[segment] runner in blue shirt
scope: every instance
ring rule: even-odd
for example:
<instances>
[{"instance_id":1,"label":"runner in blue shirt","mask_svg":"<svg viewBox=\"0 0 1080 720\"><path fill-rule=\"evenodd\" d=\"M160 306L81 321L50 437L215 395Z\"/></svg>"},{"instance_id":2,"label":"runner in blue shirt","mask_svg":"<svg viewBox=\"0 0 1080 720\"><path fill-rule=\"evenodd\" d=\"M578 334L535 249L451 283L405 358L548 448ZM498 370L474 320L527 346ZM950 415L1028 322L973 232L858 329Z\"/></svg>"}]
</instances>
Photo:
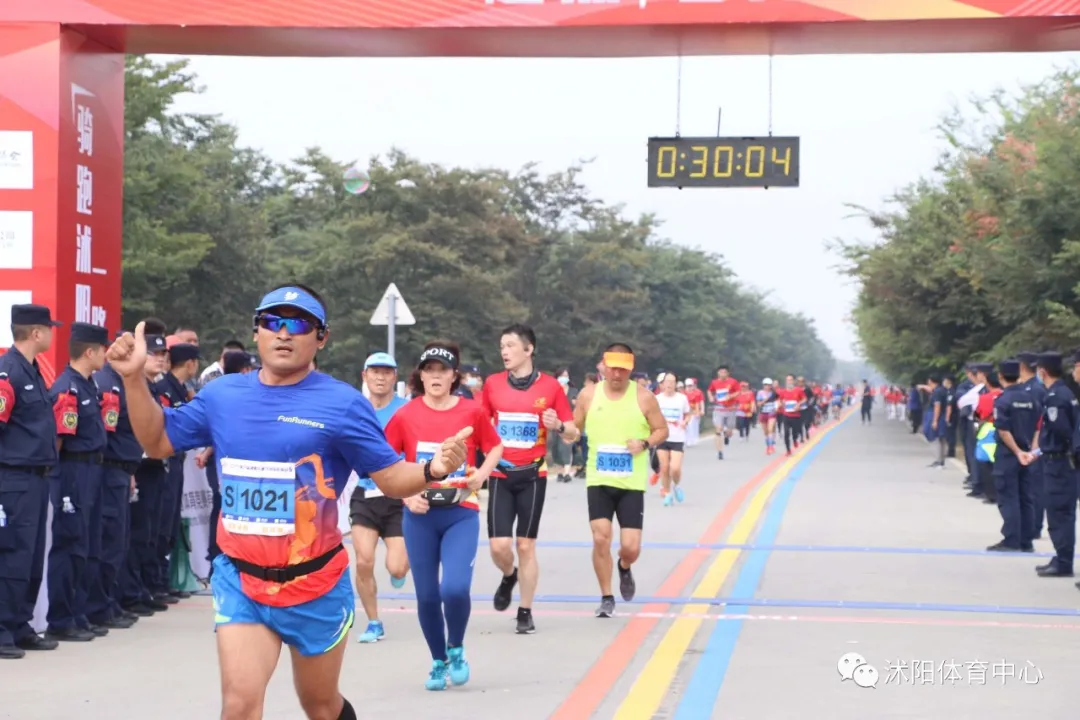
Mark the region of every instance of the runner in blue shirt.
<instances>
[{"instance_id":1,"label":"runner in blue shirt","mask_svg":"<svg viewBox=\"0 0 1080 720\"><path fill-rule=\"evenodd\" d=\"M402 588L410 566L403 536L403 500L386 496L369 477L361 476L350 500L351 533L356 562L356 589L368 621L365 631L356 638L360 643L373 643L385 638L384 626L378 615L377 586L374 573L376 550L380 537L386 546L386 568L390 575L391 585L395 588ZM363 378L380 425L385 428L396 411L409 401L394 394L398 375L396 360L386 352L375 352L364 363Z\"/></svg>"},{"instance_id":2,"label":"runner in blue shirt","mask_svg":"<svg viewBox=\"0 0 1080 720\"><path fill-rule=\"evenodd\" d=\"M218 539L223 554L214 559L213 589L225 719L263 717L266 688L278 661L282 642L290 646L296 692L307 717L356 720L355 710L338 690L346 636L353 622L355 602L337 518L338 498L352 470L370 477L386 495L399 498L417 495L431 482L445 478L466 460L467 428L442 443L428 463L408 463L389 447L369 401L355 388L311 369L313 356L326 345L330 333L324 301L310 288L295 284L273 289L256 307L253 325L263 369L255 373L222 376L180 409L162 411L142 377L147 354L143 323L116 341L107 353L111 367L123 377L129 416L139 442L149 457L163 458L191 448L214 446L222 497Z\"/></svg>"}]
</instances>

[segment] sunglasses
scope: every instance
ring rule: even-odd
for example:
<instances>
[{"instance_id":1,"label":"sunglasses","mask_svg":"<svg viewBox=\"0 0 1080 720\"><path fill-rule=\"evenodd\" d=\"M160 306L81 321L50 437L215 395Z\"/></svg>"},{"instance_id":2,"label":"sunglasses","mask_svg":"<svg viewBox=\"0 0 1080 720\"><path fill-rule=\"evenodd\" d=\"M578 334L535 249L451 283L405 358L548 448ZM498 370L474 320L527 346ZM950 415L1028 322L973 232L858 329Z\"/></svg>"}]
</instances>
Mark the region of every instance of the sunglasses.
<instances>
[{"instance_id":1,"label":"sunglasses","mask_svg":"<svg viewBox=\"0 0 1080 720\"><path fill-rule=\"evenodd\" d=\"M271 314L262 314L257 319L258 326L271 332L277 333L284 329L291 335L305 335L314 331L317 327L317 323L311 320L300 317L283 317Z\"/></svg>"}]
</instances>

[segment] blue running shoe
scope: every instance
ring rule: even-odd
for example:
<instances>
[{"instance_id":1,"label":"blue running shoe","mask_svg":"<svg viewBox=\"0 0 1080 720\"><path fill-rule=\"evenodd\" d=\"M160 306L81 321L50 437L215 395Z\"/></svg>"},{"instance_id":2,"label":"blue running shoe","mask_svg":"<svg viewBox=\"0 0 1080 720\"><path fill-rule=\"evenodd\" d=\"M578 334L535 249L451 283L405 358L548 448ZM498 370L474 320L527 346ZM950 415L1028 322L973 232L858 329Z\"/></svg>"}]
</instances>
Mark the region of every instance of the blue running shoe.
<instances>
[{"instance_id":1,"label":"blue running shoe","mask_svg":"<svg viewBox=\"0 0 1080 720\"><path fill-rule=\"evenodd\" d=\"M470 678L470 668L467 660L465 656L463 647L456 647L447 649L449 660L449 674L451 682L456 686L461 686L466 684Z\"/></svg>"},{"instance_id":2,"label":"blue running shoe","mask_svg":"<svg viewBox=\"0 0 1080 720\"><path fill-rule=\"evenodd\" d=\"M365 631L358 636L357 642L362 643L374 643L384 638L385 634L383 623L380 621L369 621Z\"/></svg>"},{"instance_id":3,"label":"blue running shoe","mask_svg":"<svg viewBox=\"0 0 1080 720\"><path fill-rule=\"evenodd\" d=\"M399 578L392 575L391 574L390 579L391 584L395 589L399 589L405 586L406 575L404 575Z\"/></svg>"},{"instance_id":4,"label":"blue running shoe","mask_svg":"<svg viewBox=\"0 0 1080 720\"><path fill-rule=\"evenodd\" d=\"M674 496L676 501L680 503L684 502L685 496L683 491L680 486L676 485L674 488Z\"/></svg>"},{"instance_id":5,"label":"blue running shoe","mask_svg":"<svg viewBox=\"0 0 1080 720\"><path fill-rule=\"evenodd\" d=\"M663 506L668 507L673 506L673 494L670 492L664 496L663 501Z\"/></svg>"},{"instance_id":6,"label":"blue running shoe","mask_svg":"<svg viewBox=\"0 0 1080 720\"><path fill-rule=\"evenodd\" d=\"M434 660L432 666L432 668L425 682L426 689L430 691L441 691L446 689L448 682L448 669L445 662L441 660Z\"/></svg>"}]
</instances>

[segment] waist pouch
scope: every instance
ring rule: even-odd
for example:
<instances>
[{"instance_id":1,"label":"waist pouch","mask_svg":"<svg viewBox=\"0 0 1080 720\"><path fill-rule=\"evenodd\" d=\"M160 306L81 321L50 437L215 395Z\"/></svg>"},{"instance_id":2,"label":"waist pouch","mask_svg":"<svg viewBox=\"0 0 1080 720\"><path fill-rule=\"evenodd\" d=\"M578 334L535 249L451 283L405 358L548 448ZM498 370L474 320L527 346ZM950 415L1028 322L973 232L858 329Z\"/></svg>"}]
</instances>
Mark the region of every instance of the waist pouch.
<instances>
[{"instance_id":1,"label":"waist pouch","mask_svg":"<svg viewBox=\"0 0 1080 720\"><path fill-rule=\"evenodd\" d=\"M539 476L539 471L543 460L541 459L526 465L499 465L495 470L500 473L508 480L536 480Z\"/></svg>"},{"instance_id":2,"label":"waist pouch","mask_svg":"<svg viewBox=\"0 0 1080 720\"><path fill-rule=\"evenodd\" d=\"M469 491L463 488L449 487L439 487L435 488L429 488L424 491L423 495L430 507L440 507L456 505L463 501L468 496Z\"/></svg>"}]
</instances>

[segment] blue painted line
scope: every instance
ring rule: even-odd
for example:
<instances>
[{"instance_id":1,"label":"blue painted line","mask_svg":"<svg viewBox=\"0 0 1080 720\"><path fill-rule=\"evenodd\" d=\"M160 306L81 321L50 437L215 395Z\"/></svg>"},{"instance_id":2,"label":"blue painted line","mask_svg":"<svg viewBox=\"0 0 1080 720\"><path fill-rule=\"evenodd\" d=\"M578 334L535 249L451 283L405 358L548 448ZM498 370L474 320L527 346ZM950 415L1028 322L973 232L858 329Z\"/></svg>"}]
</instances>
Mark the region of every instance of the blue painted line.
<instances>
[{"instance_id":1,"label":"blue painted line","mask_svg":"<svg viewBox=\"0 0 1080 720\"><path fill-rule=\"evenodd\" d=\"M661 550L725 550L729 549L745 551L836 553L861 554L906 554L940 556L980 556L1000 558L1005 557L1054 557L1055 553L1012 553L990 552L980 549L858 546L806 545L744 544L669 542L644 542L642 548ZM568 548L592 548L592 541L537 541L537 547ZM489 541L483 540L479 545L490 545ZM617 541L613 546L618 547Z\"/></svg>"},{"instance_id":2,"label":"blue painted line","mask_svg":"<svg viewBox=\"0 0 1080 720\"><path fill-rule=\"evenodd\" d=\"M1080 609L1072 608L1037 607L994 605L972 605L941 603L795 599L774 599L737 596L710 598L644 596L629 602L619 600L618 604L637 605L661 604L678 606L690 604L725 607L733 614L747 614L747 607L778 608L813 608L818 609L879 610L1041 616L1080 617ZM563 595L553 594L535 596L534 601L541 604L599 604L599 597L594 595ZM416 601L414 593L379 593L379 599L385 601ZM475 602L491 602L494 596L490 594L472 594L471 599Z\"/></svg>"},{"instance_id":3,"label":"blue painted line","mask_svg":"<svg viewBox=\"0 0 1080 720\"><path fill-rule=\"evenodd\" d=\"M713 630L675 713L675 720L707 720L711 717L742 629L744 620L718 623ZM822 438L798 463L776 492L765 515L764 521L756 537L763 544L772 544L778 535L790 498L796 484L813 460L833 436L831 431ZM770 554L768 550L751 551L740 571L733 593L737 597L752 597L757 591ZM725 611L738 616L749 613L749 605L728 605Z\"/></svg>"}]
</instances>

